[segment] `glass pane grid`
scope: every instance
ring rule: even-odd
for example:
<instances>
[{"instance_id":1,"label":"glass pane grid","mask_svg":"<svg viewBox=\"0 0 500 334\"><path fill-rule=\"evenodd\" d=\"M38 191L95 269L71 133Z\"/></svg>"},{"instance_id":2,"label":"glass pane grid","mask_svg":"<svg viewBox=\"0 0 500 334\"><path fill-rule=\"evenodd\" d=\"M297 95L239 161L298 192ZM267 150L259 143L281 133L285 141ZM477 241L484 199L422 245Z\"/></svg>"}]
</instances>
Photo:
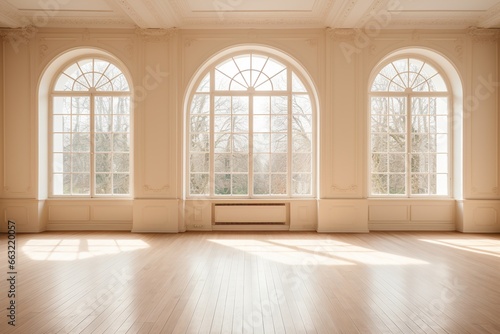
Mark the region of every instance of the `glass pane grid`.
<instances>
[{"instance_id":1,"label":"glass pane grid","mask_svg":"<svg viewBox=\"0 0 500 334\"><path fill-rule=\"evenodd\" d=\"M212 71L213 75L205 75L193 97L190 108L189 157L190 162L188 187L190 195L235 196L277 196L312 195L312 147L313 143L312 104L308 93L299 77L285 66L267 56L250 53L229 58L215 67ZM201 92L210 92L213 100L210 111L200 111ZM198 114L207 113L206 125L212 122L211 126L200 125ZM193 159L208 159L205 164L197 164L200 168L194 168ZM206 154L201 158L195 154ZM211 80L210 86L206 83Z\"/></svg>"},{"instance_id":2,"label":"glass pane grid","mask_svg":"<svg viewBox=\"0 0 500 334\"><path fill-rule=\"evenodd\" d=\"M80 91L88 91L92 88L103 91L128 91L128 84L122 72L115 66L106 61L95 59L85 59L68 66L60 75L55 86L55 91L78 91L78 95L60 96L53 96L52 117L52 195L74 195L91 196L104 194L109 195L126 195L130 193L129 185L130 161L130 96L105 96L81 95ZM91 137L95 147L90 147ZM93 98L92 110L90 102ZM91 177L91 170L95 172Z\"/></svg>"},{"instance_id":3,"label":"glass pane grid","mask_svg":"<svg viewBox=\"0 0 500 334\"><path fill-rule=\"evenodd\" d=\"M421 96L426 92L446 92L446 86L443 79L432 66L420 60L409 58L405 58L393 62L384 67L376 77L372 86L373 92L388 91L401 92L401 97L375 96L371 98L370 136L371 154L371 195L389 195L396 194L407 195L448 195L448 97ZM406 105L409 101L410 119L406 120ZM409 184L409 194L404 189L404 183Z\"/></svg>"}]
</instances>

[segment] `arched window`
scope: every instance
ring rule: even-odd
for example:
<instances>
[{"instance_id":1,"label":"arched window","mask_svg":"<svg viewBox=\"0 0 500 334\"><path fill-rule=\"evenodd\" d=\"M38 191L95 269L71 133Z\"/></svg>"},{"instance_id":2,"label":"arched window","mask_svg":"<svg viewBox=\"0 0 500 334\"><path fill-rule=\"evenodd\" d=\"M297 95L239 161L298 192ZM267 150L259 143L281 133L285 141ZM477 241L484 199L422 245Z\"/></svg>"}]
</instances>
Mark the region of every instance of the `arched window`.
<instances>
[{"instance_id":1,"label":"arched window","mask_svg":"<svg viewBox=\"0 0 500 334\"><path fill-rule=\"evenodd\" d=\"M130 171L131 97L130 88L126 78L120 69L109 61L98 58L84 58L65 67L57 76L52 89L49 127L50 131L51 173L51 195L56 196L85 196L90 197L99 196L130 195Z\"/></svg>"},{"instance_id":2,"label":"arched window","mask_svg":"<svg viewBox=\"0 0 500 334\"><path fill-rule=\"evenodd\" d=\"M370 95L370 137L371 141L370 178L370 193L374 196L390 195L411 197L416 196L449 196L451 181L450 161L451 128L450 95L445 79L438 69L427 61L410 57L404 57L385 63L372 82Z\"/></svg>"},{"instance_id":3,"label":"arched window","mask_svg":"<svg viewBox=\"0 0 500 334\"><path fill-rule=\"evenodd\" d=\"M200 82L191 97L188 116L188 163L187 192L189 196L208 196L212 197L235 196L250 198L257 197L309 197L314 195L314 107L308 89L292 66L263 53L249 52L242 54L234 54L202 73Z\"/></svg>"}]
</instances>

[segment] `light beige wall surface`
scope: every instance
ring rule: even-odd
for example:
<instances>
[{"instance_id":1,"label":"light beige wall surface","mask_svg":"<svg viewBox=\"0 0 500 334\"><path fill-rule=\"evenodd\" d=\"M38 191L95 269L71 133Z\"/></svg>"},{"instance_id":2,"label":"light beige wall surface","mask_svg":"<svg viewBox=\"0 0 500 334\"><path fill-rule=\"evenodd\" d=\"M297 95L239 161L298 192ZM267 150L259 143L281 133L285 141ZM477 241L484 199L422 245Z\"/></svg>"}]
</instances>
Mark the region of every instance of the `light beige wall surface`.
<instances>
[{"instance_id":1,"label":"light beige wall surface","mask_svg":"<svg viewBox=\"0 0 500 334\"><path fill-rule=\"evenodd\" d=\"M278 50L295 60L309 75L318 96L317 132L318 189L316 200L283 200L290 203L289 230L316 230L322 232L366 232L370 230L458 230L466 232L500 232L500 194L499 177L500 131L498 82L500 58L498 52L500 46L496 32L473 29L464 31L383 31L368 36L357 30L344 29L280 30L101 30L41 29L29 34L22 30L2 34L3 42L0 46L1 74L0 91L0 141L0 209L3 219L16 219L22 231L95 229L128 230L139 232L171 232L212 229L212 200L185 200L184 195L184 119L189 86L199 69L211 58L228 48L244 45L256 45ZM45 144L38 137L48 103L39 96L48 87L40 81L60 55L79 48L93 48L110 53L122 63L131 78L135 93L133 135L134 140L133 197L129 199L45 199L44 173L37 172L46 165ZM369 83L374 69L386 56L406 48L430 51L447 61L464 91L454 93L456 131L455 154L457 158L454 177L455 195L447 199L368 199L368 147L367 112Z\"/></svg>"}]
</instances>

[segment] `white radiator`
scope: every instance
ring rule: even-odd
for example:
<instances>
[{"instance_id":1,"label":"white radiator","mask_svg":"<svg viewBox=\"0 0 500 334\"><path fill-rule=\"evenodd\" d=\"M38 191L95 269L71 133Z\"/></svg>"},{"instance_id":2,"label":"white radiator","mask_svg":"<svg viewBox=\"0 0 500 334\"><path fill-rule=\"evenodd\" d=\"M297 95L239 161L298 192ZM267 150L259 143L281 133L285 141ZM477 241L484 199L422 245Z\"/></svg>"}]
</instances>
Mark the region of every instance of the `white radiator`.
<instances>
[{"instance_id":1,"label":"white radiator","mask_svg":"<svg viewBox=\"0 0 500 334\"><path fill-rule=\"evenodd\" d=\"M216 225L231 224L285 224L287 219L287 207L285 203L255 203L250 204L246 203L236 204L214 204L214 222Z\"/></svg>"}]
</instances>

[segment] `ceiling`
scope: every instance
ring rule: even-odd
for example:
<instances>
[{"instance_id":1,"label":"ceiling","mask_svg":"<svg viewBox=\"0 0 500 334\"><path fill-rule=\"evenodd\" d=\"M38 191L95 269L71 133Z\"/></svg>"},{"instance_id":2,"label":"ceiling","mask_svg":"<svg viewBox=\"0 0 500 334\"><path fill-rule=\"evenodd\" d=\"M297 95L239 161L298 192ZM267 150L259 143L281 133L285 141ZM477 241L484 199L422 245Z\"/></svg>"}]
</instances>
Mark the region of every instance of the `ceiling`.
<instances>
[{"instance_id":1,"label":"ceiling","mask_svg":"<svg viewBox=\"0 0 500 334\"><path fill-rule=\"evenodd\" d=\"M83 0L0 0L0 28L15 28L33 25L39 27L112 28L233 28L361 28L378 29L382 28L395 29L462 29L470 27L500 28L500 0Z\"/></svg>"}]
</instances>

